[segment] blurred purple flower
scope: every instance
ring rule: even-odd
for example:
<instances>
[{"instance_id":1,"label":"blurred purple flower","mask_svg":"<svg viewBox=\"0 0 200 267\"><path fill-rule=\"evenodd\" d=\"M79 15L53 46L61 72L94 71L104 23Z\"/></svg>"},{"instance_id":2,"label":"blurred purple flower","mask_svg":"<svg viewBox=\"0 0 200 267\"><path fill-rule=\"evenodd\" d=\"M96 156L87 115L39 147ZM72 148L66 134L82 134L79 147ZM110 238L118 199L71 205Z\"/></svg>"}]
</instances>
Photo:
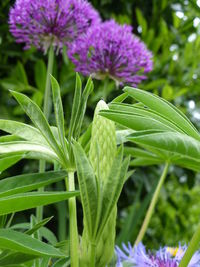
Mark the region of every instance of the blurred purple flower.
<instances>
[{"instance_id":1,"label":"blurred purple flower","mask_svg":"<svg viewBox=\"0 0 200 267\"><path fill-rule=\"evenodd\" d=\"M123 246L123 250L122 250L118 247L116 247L117 260L117 267L123 267L123 263L127 263L127 266L144 267L178 267L179 264L187 248L187 246L183 246L179 245L179 247L175 248L166 247L162 248L161 248L155 253L150 252L152 251L146 251L146 249L142 243L141 243L134 247L134 251L130 243L128 243L128 246L122 245ZM193 256L188 266L189 267L195 267L200 266L200 253L196 252Z\"/></svg>"},{"instance_id":2,"label":"blurred purple flower","mask_svg":"<svg viewBox=\"0 0 200 267\"><path fill-rule=\"evenodd\" d=\"M119 25L113 20L112 20L94 26L89 29L86 34L83 35L73 43L68 52L69 57L76 66L76 70L86 76L91 75L97 79L103 79L108 76L120 84L130 84L135 86L146 78L145 74L152 70L152 55L143 42L139 40L139 38L132 34L132 27L128 25Z\"/></svg>"},{"instance_id":3,"label":"blurred purple flower","mask_svg":"<svg viewBox=\"0 0 200 267\"><path fill-rule=\"evenodd\" d=\"M87 0L16 0L14 7L11 8L9 16L10 31L18 43L25 43L25 49L28 49L32 45L46 52L50 45L52 45L59 51L64 45L68 45L76 38L87 31L88 28L96 23L100 23L100 18L97 12Z\"/></svg>"}]
</instances>

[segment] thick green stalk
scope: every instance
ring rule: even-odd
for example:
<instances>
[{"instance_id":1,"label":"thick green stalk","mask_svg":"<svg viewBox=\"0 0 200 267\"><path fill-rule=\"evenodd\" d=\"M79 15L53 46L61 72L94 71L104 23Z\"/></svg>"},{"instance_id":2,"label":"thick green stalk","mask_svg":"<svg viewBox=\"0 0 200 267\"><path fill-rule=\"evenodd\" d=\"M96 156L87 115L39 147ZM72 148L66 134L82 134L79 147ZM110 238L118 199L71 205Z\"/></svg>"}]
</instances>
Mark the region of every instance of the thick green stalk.
<instances>
[{"instance_id":1,"label":"thick green stalk","mask_svg":"<svg viewBox=\"0 0 200 267\"><path fill-rule=\"evenodd\" d=\"M160 192L161 189L165 179L166 178L169 166L169 165L168 161L165 165L164 169L158 183L157 187L155 191L149 207L144 220L142 226L135 242L135 246L136 245L141 242L147 229L152 216L155 208L155 206L157 202Z\"/></svg>"},{"instance_id":2,"label":"thick green stalk","mask_svg":"<svg viewBox=\"0 0 200 267\"><path fill-rule=\"evenodd\" d=\"M69 225L70 245L70 253L71 263L71 267L78 267L79 265L79 241L77 225L76 199L77 198L73 197L68 200L69 210ZM66 187L69 191L73 191L75 190L74 173L75 172L68 172L68 181L67 178L65 179Z\"/></svg>"},{"instance_id":3,"label":"thick green stalk","mask_svg":"<svg viewBox=\"0 0 200 267\"><path fill-rule=\"evenodd\" d=\"M90 257L90 267L95 267L96 257L96 244L90 243L90 249L89 253Z\"/></svg>"},{"instance_id":4,"label":"thick green stalk","mask_svg":"<svg viewBox=\"0 0 200 267\"><path fill-rule=\"evenodd\" d=\"M200 223L199 225L191 240L187 249L179 265L179 267L187 267L193 255L199 247L200 239Z\"/></svg>"},{"instance_id":5,"label":"thick green stalk","mask_svg":"<svg viewBox=\"0 0 200 267\"><path fill-rule=\"evenodd\" d=\"M44 98L43 111L46 118L48 120L51 108L51 98L50 89L51 91L50 82L50 74L52 74L53 69L54 55L54 51L53 46L51 46L48 53L48 61L46 79L46 83L45 87ZM36 217L38 222L42 220L43 216L43 207L41 206L36 209ZM46 164L44 160L40 160L39 165L39 172L45 172L46 166ZM41 188L37 190L43 192L45 188Z\"/></svg>"}]
</instances>

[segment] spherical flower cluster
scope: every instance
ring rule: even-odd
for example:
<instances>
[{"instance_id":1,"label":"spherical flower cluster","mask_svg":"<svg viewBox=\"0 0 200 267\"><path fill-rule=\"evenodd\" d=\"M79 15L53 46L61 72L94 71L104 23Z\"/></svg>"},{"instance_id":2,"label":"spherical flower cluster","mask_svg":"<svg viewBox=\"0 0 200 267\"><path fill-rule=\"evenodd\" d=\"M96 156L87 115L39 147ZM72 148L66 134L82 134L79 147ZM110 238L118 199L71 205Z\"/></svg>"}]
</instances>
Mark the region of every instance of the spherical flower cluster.
<instances>
[{"instance_id":1,"label":"spherical flower cluster","mask_svg":"<svg viewBox=\"0 0 200 267\"><path fill-rule=\"evenodd\" d=\"M146 251L146 250L143 244L141 243L134 247L134 250L132 247L130 243L129 242L128 246L123 245L123 252L120 248L116 247L117 261L117 267L123 267L123 264L128 264L128 266L143 267L178 267L179 264L187 248L188 247L184 246L179 245L179 247L175 248L166 247L160 248L157 252L153 253L150 251ZM188 266L189 267L195 267L200 266L200 253L196 252L193 256Z\"/></svg>"},{"instance_id":2,"label":"spherical flower cluster","mask_svg":"<svg viewBox=\"0 0 200 267\"><path fill-rule=\"evenodd\" d=\"M11 8L9 18L10 30L18 43L25 43L25 49L28 49L32 45L45 51L52 45L59 51L64 45L68 46L76 38L87 31L87 29L95 24L100 22L100 18L96 10L85 0L33 0L35 1L27 0L16 0L14 7Z\"/></svg>"},{"instance_id":3,"label":"spherical flower cluster","mask_svg":"<svg viewBox=\"0 0 200 267\"><path fill-rule=\"evenodd\" d=\"M102 79L108 76L120 84L128 84L135 86L146 78L145 74L152 70L152 55L143 42L132 33L132 27L127 25L120 25L112 20L94 26L89 29L86 34L83 35L74 42L68 53L69 57L75 65L76 71L80 72L84 75L91 75L97 79Z\"/></svg>"}]
</instances>

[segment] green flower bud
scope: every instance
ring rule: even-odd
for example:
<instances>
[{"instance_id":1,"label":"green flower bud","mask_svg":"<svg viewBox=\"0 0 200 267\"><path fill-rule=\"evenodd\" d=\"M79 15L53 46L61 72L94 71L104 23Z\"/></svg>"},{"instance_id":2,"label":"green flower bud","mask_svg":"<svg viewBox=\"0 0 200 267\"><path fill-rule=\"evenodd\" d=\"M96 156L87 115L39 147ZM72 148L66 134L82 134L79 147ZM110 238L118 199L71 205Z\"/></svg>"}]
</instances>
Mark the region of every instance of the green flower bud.
<instances>
[{"instance_id":1,"label":"green flower bud","mask_svg":"<svg viewBox=\"0 0 200 267\"><path fill-rule=\"evenodd\" d=\"M102 100L100 100L97 105L94 116L93 121L91 137L91 142L89 154L90 161L96 174L97 174L99 168L100 177L103 181L108 177L115 155L117 149L116 142L115 124L111 121L99 115L98 116L99 111L104 109L108 109L108 107L106 103Z\"/></svg>"},{"instance_id":2,"label":"green flower bud","mask_svg":"<svg viewBox=\"0 0 200 267\"><path fill-rule=\"evenodd\" d=\"M100 180L101 178L102 186L110 174L110 170L117 150L116 140L115 123L99 115L98 114L100 110L105 109L109 109L107 105L103 100L99 101L95 110L93 121L91 137L91 141L89 155L90 161L95 173ZM115 243L115 235L116 223L117 207L115 206L105 227L99 240L95 243L96 247L95 256L95 267L105 267L110 261L113 255ZM87 229L84 227L82 238L81 249L81 255L80 266L83 267L90 266L90 241L88 238Z\"/></svg>"}]
</instances>

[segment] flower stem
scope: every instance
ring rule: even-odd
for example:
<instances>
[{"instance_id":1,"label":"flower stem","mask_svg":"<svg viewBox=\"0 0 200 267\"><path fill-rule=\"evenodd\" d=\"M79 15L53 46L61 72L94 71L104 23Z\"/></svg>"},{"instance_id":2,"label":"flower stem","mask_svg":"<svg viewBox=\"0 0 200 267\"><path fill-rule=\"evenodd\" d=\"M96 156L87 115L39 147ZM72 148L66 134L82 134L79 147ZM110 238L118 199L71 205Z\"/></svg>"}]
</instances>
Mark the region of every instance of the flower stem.
<instances>
[{"instance_id":1,"label":"flower stem","mask_svg":"<svg viewBox=\"0 0 200 267\"><path fill-rule=\"evenodd\" d=\"M46 79L46 83L45 87L44 98L43 111L46 118L48 120L51 108L50 86L50 73L51 75L53 70L54 56L54 51L53 46L51 46L48 53L48 61ZM39 206L41 207L37 207L36 212L36 217L38 222L40 222L43 218L43 206ZM40 160L39 165L39 172L45 172L46 167L46 163L44 160ZM44 190L44 188L43 187L38 189L39 192L43 192Z\"/></svg>"},{"instance_id":2,"label":"flower stem","mask_svg":"<svg viewBox=\"0 0 200 267\"><path fill-rule=\"evenodd\" d=\"M194 253L195 253L199 246L200 238L200 224L199 224L197 229L193 236L185 253L179 265L179 267L187 267Z\"/></svg>"},{"instance_id":3,"label":"flower stem","mask_svg":"<svg viewBox=\"0 0 200 267\"><path fill-rule=\"evenodd\" d=\"M77 198L73 197L68 200L69 210L69 225L70 245L70 253L71 263L71 267L78 267L79 265L79 241L77 225L76 208L76 199ZM74 173L75 172L68 172L68 181L67 178L65 179L66 187L69 191L73 191L75 190Z\"/></svg>"},{"instance_id":4,"label":"flower stem","mask_svg":"<svg viewBox=\"0 0 200 267\"><path fill-rule=\"evenodd\" d=\"M159 194L165 179L166 178L169 166L169 164L167 161L166 163L161 176L158 183L157 187L155 191L149 207L144 220L142 226L135 242L135 246L136 245L141 242L144 236L147 229L152 216L154 211L157 200L158 200Z\"/></svg>"}]
</instances>

